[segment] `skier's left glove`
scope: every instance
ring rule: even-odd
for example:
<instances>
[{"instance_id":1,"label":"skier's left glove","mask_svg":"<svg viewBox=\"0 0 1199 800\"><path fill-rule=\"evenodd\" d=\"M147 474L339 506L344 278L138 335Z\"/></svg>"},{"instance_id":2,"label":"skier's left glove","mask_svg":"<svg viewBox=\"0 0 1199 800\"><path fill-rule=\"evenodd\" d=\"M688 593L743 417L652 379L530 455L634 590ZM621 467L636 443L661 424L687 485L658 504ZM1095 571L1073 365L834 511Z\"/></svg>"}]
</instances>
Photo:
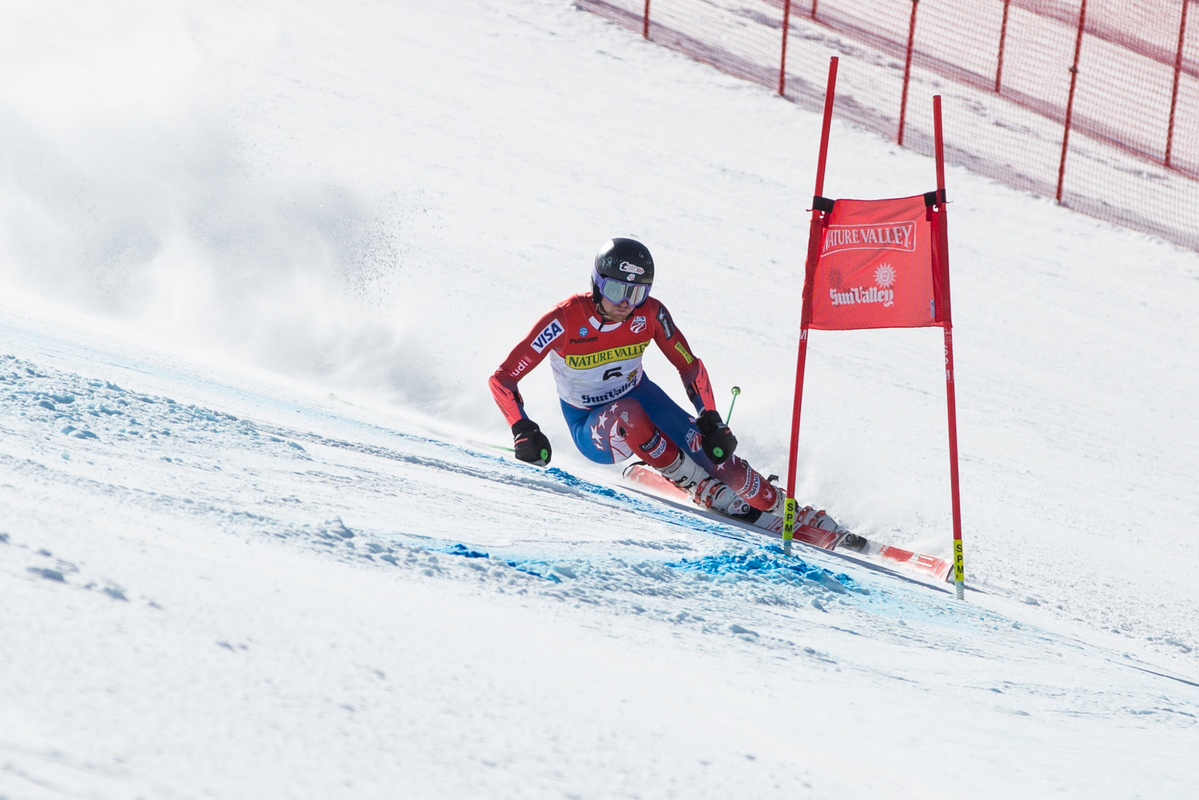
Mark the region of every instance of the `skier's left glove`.
<instances>
[{"instance_id":1,"label":"skier's left glove","mask_svg":"<svg viewBox=\"0 0 1199 800\"><path fill-rule=\"evenodd\" d=\"M702 444L704 452L713 463L719 465L732 456L737 446L737 440L728 427L722 420L718 412L714 410L708 410L701 413L697 418L697 426L702 436Z\"/></svg>"},{"instance_id":2,"label":"skier's left glove","mask_svg":"<svg viewBox=\"0 0 1199 800\"><path fill-rule=\"evenodd\" d=\"M512 427L515 455L519 460L541 466L545 466L549 463L552 452L549 440L540 430L538 424L526 418L517 421Z\"/></svg>"}]
</instances>

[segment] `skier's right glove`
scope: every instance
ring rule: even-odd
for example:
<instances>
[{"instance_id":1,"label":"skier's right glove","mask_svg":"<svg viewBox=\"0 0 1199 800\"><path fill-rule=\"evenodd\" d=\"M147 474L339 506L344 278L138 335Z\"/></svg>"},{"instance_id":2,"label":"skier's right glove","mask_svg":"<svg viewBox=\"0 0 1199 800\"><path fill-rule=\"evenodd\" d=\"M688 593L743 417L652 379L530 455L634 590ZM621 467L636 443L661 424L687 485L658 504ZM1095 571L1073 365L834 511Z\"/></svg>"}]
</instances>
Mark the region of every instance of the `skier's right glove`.
<instances>
[{"instance_id":1,"label":"skier's right glove","mask_svg":"<svg viewBox=\"0 0 1199 800\"><path fill-rule=\"evenodd\" d=\"M722 421L718 412L714 410L706 410L697 417L697 426L702 436L702 444L704 452L713 463L719 465L733 455L738 443L736 438L731 432L727 425Z\"/></svg>"},{"instance_id":2,"label":"skier's right glove","mask_svg":"<svg viewBox=\"0 0 1199 800\"><path fill-rule=\"evenodd\" d=\"M530 419L520 419L512 427L516 459L529 463L544 466L549 463L552 452L549 440L540 430L538 425Z\"/></svg>"}]
</instances>

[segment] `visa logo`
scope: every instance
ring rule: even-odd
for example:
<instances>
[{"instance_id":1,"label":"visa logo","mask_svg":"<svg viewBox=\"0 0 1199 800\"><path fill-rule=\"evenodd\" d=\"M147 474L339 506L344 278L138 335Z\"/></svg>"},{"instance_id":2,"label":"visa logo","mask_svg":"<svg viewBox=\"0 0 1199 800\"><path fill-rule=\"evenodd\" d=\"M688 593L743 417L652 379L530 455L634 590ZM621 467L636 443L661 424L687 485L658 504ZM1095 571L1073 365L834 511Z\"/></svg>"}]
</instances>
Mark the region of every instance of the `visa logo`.
<instances>
[{"instance_id":1,"label":"visa logo","mask_svg":"<svg viewBox=\"0 0 1199 800\"><path fill-rule=\"evenodd\" d=\"M541 353L552 342L564 333L564 328L558 320L553 320L550 324L545 327L532 342L531 345L536 352Z\"/></svg>"}]
</instances>

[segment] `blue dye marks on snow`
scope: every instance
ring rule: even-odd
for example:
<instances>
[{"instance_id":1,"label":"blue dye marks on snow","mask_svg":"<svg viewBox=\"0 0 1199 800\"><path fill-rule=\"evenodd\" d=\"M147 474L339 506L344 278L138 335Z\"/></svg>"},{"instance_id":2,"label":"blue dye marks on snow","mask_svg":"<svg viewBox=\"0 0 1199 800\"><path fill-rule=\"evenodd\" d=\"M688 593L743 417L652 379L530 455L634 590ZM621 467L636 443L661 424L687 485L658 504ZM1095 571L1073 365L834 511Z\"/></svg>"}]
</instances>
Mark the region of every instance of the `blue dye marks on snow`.
<instances>
[{"instance_id":1,"label":"blue dye marks on snow","mask_svg":"<svg viewBox=\"0 0 1199 800\"><path fill-rule=\"evenodd\" d=\"M459 543L445 550L438 552L444 552L451 555L461 556L467 558L489 558L488 554L470 549Z\"/></svg>"},{"instance_id":2,"label":"blue dye marks on snow","mask_svg":"<svg viewBox=\"0 0 1199 800\"><path fill-rule=\"evenodd\" d=\"M529 564L535 564L538 562L528 562L506 561L506 565L518 571L555 583L561 583L562 579L557 575L551 572L547 573L543 573L531 568Z\"/></svg>"},{"instance_id":3,"label":"blue dye marks on snow","mask_svg":"<svg viewBox=\"0 0 1199 800\"><path fill-rule=\"evenodd\" d=\"M641 513L669 523L695 531L748 542L747 537L736 528L658 503L631 496L608 487L588 482L555 467L544 469L545 474L555 477L558 482L571 488L590 494L615 500Z\"/></svg>"},{"instance_id":4,"label":"blue dye marks on snow","mask_svg":"<svg viewBox=\"0 0 1199 800\"><path fill-rule=\"evenodd\" d=\"M781 548L771 545L757 552L723 553L706 556L697 560L684 559L680 562L666 564L671 568L714 575L727 576L752 575L785 582L793 582L800 580L816 583L836 593L854 592L868 595L869 591L861 587L846 574L835 574L824 568L810 564L802 560L783 556Z\"/></svg>"},{"instance_id":5,"label":"blue dye marks on snow","mask_svg":"<svg viewBox=\"0 0 1199 800\"><path fill-rule=\"evenodd\" d=\"M523 562L507 560L502 560L498 562L519 571L549 581L557 583L561 583L561 578L551 572L544 574L529 567L537 562L527 561ZM448 548L434 551L467 558L481 558L492 560L489 554L468 548L459 542Z\"/></svg>"},{"instance_id":6,"label":"blue dye marks on snow","mask_svg":"<svg viewBox=\"0 0 1199 800\"><path fill-rule=\"evenodd\" d=\"M550 467L544 471L555 478L561 483L568 486L592 494L612 498L624 497L613 489L588 482L577 477L556 467Z\"/></svg>"}]
</instances>

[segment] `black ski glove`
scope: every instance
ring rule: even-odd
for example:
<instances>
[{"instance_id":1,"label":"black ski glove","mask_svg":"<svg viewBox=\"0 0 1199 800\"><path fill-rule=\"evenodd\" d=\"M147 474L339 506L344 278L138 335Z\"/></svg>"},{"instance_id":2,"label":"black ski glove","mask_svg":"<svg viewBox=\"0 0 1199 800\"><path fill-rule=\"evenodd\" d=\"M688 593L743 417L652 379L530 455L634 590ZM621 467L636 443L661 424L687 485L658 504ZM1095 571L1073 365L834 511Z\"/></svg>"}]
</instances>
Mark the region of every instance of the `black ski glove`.
<instances>
[{"instance_id":1,"label":"black ski glove","mask_svg":"<svg viewBox=\"0 0 1199 800\"><path fill-rule=\"evenodd\" d=\"M522 461L542 466L548 465L552 451L549 440L540 430L538 425L530 419L521 419L511 427L514 438L514 446L516 458Z\"/></svg>"},{"instance_id":2,"label":"black ski glove","mask_svg":"<svg viewBox=\"0 0 1199 800\"><path fill-rule=\"evenodd\" d=\"M697 426L702 436L702 444L704 452L713 463L719 465L732 456L737 446L737 440L728 427L721 419L719 413L714 410L708 410L701 413L697 418Z\"/></svg>"}]
</instances>

